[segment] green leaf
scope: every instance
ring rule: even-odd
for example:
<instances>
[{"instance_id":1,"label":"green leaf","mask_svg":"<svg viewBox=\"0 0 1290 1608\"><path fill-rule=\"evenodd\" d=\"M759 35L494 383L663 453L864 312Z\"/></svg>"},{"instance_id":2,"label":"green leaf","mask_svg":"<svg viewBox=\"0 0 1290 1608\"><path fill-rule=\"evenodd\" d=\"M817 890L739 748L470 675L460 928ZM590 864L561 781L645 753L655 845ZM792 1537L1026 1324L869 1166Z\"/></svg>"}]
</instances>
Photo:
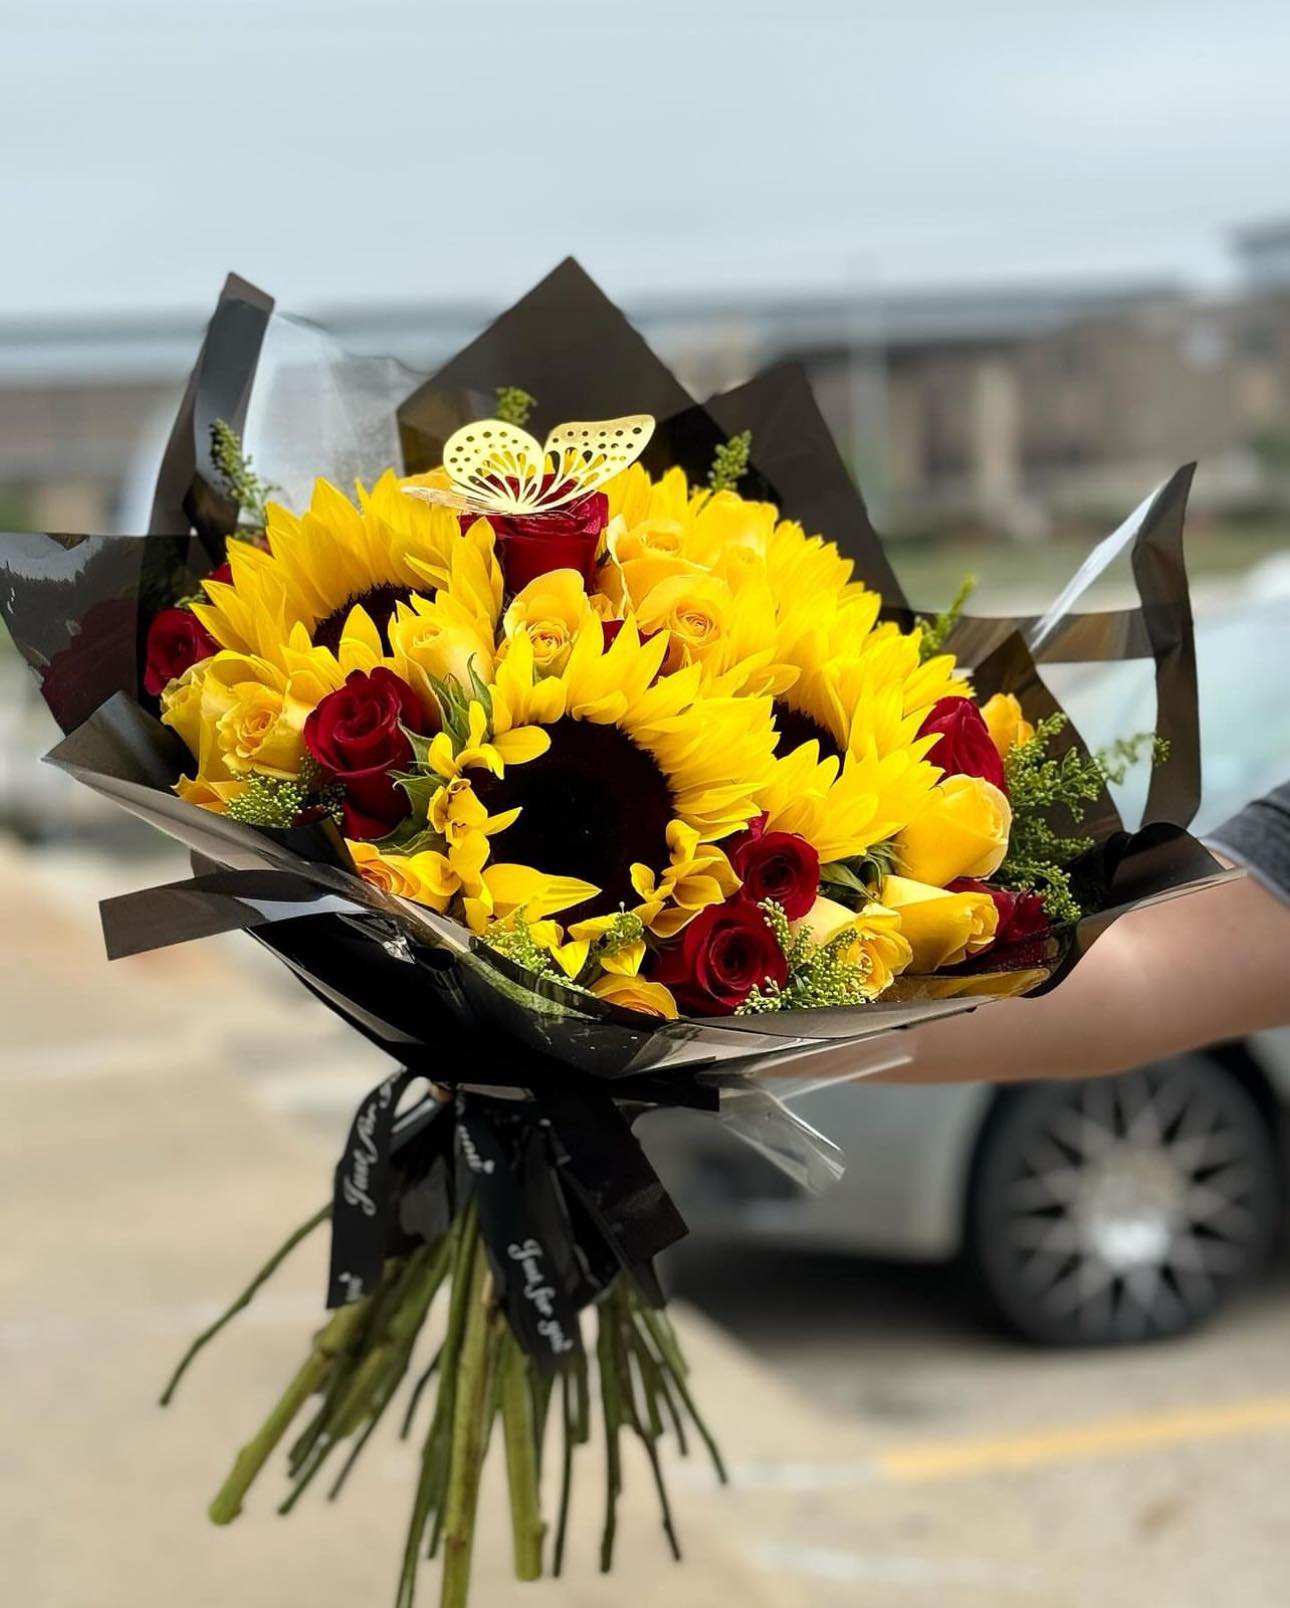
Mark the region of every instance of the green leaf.
<instances>
[{"instance_id":1,"label":"green leaf","mask_svg":"<svg viewBox=\"0 0 1290 1608\"><path fill-rule=\"evenodd\" d=\"M483 708L488 726L488 736L492 737L493 717L493 709L491 692L487 684L478 673L474 655L470 655L467 667L474 701L478 701Z\"/></svg>"},{"instance_id":2,"label":"green leaf","mask_svg":"<svg viewBox=\"0 0 1290 1608\"><path fill-rule=\"evenodd\" d=\"M874 897L869 885L845 862L836 862L821 867L820 878L822 890L827 889L827 896L853 910L859 910Z\"/></svg>"},{"instance_id":3,"label":"green leaf","mask_svg":"<svg viewBox=\"0 0 1290 1608\"><path fill-rule=\"evenodd\" d=\"M417 823L414 817L409 816L384 837L376 841L375 846L383 853L409 856L428 850L434 850L447 854L447 844L442 836L423 823Z\"/></svg>"},{"instance_id":4,"label":"green leaf","mask_svg":"<svg viewBox=\"0 0 1290 1608\"><path fill-rule=\"evenodd\" d=\"M414 731L400 722L400 729L407 739L412 749L415 763L420 767L429 769L429 751L435 734L425 735Z\"/></svg>"},{"instance_id":5,"label":"green leaf","mask_svg":"<svg viewBox=\"0 0 1290 1608\"><path fill-rule=\"evenodd\" d=\"M832 862L821 867L821 883L829 886L829 895L849 908L857 910L879 897L883 879L892 872L894 864L894 846L890 841L872 846L865 854L854 856L844 861Z\"/></svg>"},{"instance_id":6,"label":"green leaf","mask_svg":"<svg viewBox=\"0 0 1290 1608\"><path fill-rule=\"evenodd\" d=\"M393 780L406 792L412 807L412 817L421 824L426 821L431 803L444 784L443 779L433 772L395 774Z\"/></svg>"}]
</instances>

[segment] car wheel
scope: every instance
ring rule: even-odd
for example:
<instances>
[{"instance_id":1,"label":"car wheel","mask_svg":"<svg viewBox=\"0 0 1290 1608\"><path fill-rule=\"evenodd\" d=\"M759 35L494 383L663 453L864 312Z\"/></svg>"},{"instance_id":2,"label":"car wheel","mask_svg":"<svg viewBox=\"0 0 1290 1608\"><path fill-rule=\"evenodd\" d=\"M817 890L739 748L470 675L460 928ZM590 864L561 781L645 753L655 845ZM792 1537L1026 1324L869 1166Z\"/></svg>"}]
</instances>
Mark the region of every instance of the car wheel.
<instances>
[{"instance_id":1,"label":"car wheel","mask_svg":"<svg viewBox=\"0 0 1290 1608\"><path fill-rule=\"evenodd\" d=\"M1216 1061L1199 1056L1180 1058L1111 1079L1033 1085L1005 1094L983 1133L968 1201L968 1253L990 1303L1010 1328L1033 1341L1053 1345L1091 1345L1145 1340L1183 1333L1213 1312L1234 1285L1258 1267L1268 1252L1280 1217L1280 1182L1275 1142L1257 1103L1237 1078Z\"/></svg>"}]
</instances>

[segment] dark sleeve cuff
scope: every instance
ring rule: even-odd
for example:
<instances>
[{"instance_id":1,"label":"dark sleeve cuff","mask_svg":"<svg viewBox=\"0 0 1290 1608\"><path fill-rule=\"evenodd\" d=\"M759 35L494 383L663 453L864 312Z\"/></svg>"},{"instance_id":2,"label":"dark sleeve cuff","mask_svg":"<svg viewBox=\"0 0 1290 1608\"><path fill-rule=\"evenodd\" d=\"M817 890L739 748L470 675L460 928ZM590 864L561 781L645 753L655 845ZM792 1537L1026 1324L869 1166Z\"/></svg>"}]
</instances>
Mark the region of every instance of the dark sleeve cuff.
<instances>
[{"instance_id":1,"label":"dark sleeve cuff","mask_svg":"<svg viewBox=\"0 0 1290 1608\"><path fill-rule=\"evenodd\" d=\"M1249 805L1209 835L1208 844L1236 864L1247 870L1259 883L1284 901L1290 904L1290 783Z\"/></svg>"}]
</instances>

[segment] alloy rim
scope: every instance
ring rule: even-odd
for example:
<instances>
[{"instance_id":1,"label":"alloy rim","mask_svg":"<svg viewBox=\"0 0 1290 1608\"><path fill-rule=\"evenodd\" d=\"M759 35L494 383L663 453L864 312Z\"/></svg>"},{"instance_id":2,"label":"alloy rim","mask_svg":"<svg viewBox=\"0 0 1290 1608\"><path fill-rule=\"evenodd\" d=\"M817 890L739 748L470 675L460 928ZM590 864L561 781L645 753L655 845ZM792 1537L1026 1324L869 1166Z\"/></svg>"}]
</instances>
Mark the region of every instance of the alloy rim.
<instances>
[{"instance_id":1,"label":"alloy rim","mask_svg":"<svg viewBox=\"0 0 1290 1608\"><path fill-rule=\"evenodd\" d=\"M1261 1233L1255 1198L1260 1178L1249 1142L1205 1085L1176 1067L1074 1085L1023 1144L1019 1173L1007 1191L1005 1235L1024 1288L1047 1320L1092 1336L1128 1337L1176 1329L1213 1305L1223 1285L1246 1270Z\"/></svg>"}]
</instances>

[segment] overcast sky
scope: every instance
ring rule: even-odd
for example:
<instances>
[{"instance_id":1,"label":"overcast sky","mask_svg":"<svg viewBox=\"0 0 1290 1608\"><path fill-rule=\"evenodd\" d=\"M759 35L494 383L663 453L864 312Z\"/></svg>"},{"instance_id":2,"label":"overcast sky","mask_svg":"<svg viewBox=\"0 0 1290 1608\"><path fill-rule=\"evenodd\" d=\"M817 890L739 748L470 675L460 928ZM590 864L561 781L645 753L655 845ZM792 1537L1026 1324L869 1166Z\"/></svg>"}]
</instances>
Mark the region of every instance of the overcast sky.
<instances>
[{"instance_id":1,"label":"overcast sky","mask_svg":"<svg viewBox=\"0 0 1290 1608\"><path fill-rule=\"evenodd\" d=\"M508 301L570 250L619 298L653 290L854 285L875 292L1019 277L1148 274L1216 282L1230 265L1225 236L1233 225L1290 212L1290 8L1281 0L951 0L874 4L867 0L414 0L0 0L0 314L205 308L232 266L294 308L446 296Z\"/></svg>"}]
</instances>

